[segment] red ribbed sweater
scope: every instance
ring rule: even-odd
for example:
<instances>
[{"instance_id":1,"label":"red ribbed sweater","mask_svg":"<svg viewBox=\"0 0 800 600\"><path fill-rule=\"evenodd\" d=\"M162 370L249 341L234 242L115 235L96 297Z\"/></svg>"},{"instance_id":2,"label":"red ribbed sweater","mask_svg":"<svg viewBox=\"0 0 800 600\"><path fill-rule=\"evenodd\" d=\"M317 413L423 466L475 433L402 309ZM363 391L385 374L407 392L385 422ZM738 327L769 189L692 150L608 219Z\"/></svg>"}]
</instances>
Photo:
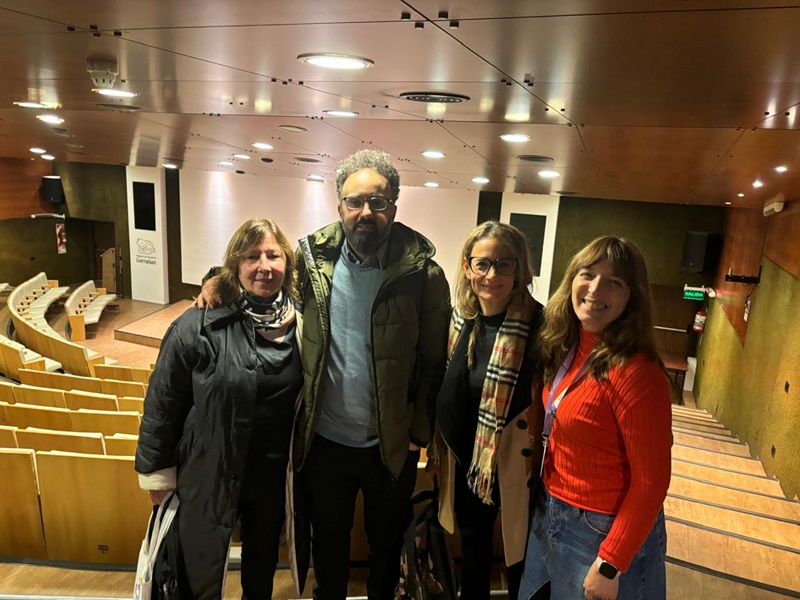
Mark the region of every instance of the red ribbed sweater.
<instances>
[{"instance_id":1,"label":"red ribbed sweater","mask_svg":"<svg viewBox=\"0 0 800 600\"><path fill-rule=\"evenodd\" d=\"M546 458L543 479L551 495L573 506L597 512L617 515L611 530L600 546L599 556L625 572L647 536L661 508L669 486L671 470L671 410L667 379L658 365L641 355L636 355L621 367L610 371L607 381L599 382L587 374L571 388L558 407ZM580 344L573 364L557 388L557 393L572 381L579 368L600 339L601 335L581 331ZM546 387L542 396L546 407L549 391Z\"/></svg>"}]
</instances>

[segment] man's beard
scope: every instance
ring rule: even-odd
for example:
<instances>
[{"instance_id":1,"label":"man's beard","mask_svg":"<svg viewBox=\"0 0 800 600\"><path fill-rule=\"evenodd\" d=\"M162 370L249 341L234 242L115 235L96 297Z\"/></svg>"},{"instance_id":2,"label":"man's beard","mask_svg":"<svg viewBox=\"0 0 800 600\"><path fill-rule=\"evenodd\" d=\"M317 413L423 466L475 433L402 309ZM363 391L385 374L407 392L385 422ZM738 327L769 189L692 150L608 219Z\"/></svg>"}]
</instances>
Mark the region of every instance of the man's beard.
<instances>
[{"instance_id":1,"label":"man's beard","mask_svg":"<svg viewBox=\"0 0 800 600\"><path fill-rule=\"evenodd\" d=\"M355 252L364 257L370 256L374 254L385 240L389 233L390 225L387 225L382 235L379 231L375 222L370 219L364 219L355 223L352 229L345 226L344 229L346 239L350 246ZM373 225L376 229L366 230L358 230L359 224L368 224Z\"/></svg>"}]
</instances>

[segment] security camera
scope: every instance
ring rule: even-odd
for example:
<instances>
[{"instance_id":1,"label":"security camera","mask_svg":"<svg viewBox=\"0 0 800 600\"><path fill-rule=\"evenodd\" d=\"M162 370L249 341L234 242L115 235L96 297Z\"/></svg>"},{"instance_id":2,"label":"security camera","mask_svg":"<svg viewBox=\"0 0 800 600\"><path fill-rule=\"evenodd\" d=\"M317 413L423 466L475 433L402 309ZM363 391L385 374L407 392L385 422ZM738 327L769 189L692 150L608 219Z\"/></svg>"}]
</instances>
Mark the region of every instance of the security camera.
<instances>
[{"instance_id":1,"label":"security camera","mask_svg":"<svg viewBox=\"0 0 800 600\"><path fill-rule=\"evenodd\" d=\"M99 60L89 60L87 64L87 70L96 88L104 88L108 89L112 88L115 82L118 71L117 63L115 61Z\"/></svg>"},{"instance_id":2,"label":"security camera","mask_svg":"<svg viewBox=\"0 0 800 600\"><path fill-rule=\"evenodd\" d=\"M763 211L764 216L770 216L779 212L783 210L784 204L784 195L781 193L779 193L764 204Z\"/></svg>"}]
</instances>

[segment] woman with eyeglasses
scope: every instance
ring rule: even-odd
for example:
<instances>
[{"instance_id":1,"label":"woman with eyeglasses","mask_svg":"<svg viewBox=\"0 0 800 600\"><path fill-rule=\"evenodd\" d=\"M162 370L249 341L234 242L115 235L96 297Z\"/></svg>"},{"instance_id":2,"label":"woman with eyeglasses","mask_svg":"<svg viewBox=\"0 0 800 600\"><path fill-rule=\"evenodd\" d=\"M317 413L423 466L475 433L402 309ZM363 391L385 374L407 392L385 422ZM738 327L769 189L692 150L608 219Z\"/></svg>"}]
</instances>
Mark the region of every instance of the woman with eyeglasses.
<instances>
[{"instance_id":1,"label":"woman with eyeglasses","mask_svg":"<svg viewBox=\"0 0 800 600\"><path fill-rule=\"evenodd\" d=\"M642 255L630 241L614 237L598 237L571 259L562 281L545 308L543 327L537 345L544 372L544 391L533 405L546 410L545 422L535 435L543 434L544 450L542 481L531 521L524 574L520 596L527 599L549 579L553 598L600 600L663 600L666 596L665 571L666 537L663 504L669 485L671 468L671 410L667 378L654 345L647 271Z\"/></svg>"},{"instance_id":2,"label":"woman with eyeglasses","mask_svg":"<svg viewBox=\"0 0 800 600\"><path fill-rule=\"evenodd\" d=\"M446 530L453 534L456 521L462 546L461 600L489 599L494 525L501 507L505 561L508 566L508 598L516 599L522 569L529 512L531 464L532 459L528 433L529 420L543 417L528 414L534 377L534 361L531 349L540 325L542 306L532 298L528 287L533 281L532 261L527 240L522 232L509 225L490 220L478 226L468 235L462 249L448 347L449 361L444 381L437 399L435 436L428 453L429 472L438 477L441 490L439 518Z\"/></svg>"}]
</instances>

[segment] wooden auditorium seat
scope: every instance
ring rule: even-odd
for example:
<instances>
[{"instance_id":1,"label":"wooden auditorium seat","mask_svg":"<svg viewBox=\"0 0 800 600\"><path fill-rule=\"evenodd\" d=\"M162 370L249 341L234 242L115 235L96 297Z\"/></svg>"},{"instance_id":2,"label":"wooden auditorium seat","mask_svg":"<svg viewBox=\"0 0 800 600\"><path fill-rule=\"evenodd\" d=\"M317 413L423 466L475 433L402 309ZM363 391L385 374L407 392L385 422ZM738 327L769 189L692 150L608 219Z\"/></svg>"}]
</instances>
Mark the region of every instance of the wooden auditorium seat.
<instances>
[{"instance_id":1,"label":"wooden auditorium seat","mask_svg":"<svg viewBox=\"0 0 800 600\"><path fill-rule=\"evenodd\" d=\"M125 434L115 434L111 436L105 436L106 455L135 456L138 438L138 435Z\"/></svg>"},{"instance_id":2,"label":"wooden auditorium seat","mask_svg":"<svg viewBox=\"0 0 800 600\"><path fill-rule=\"evenodd\" d=\"M147 493L139 489L137 475L133 467L133 457L51 452L37 452L36 456L41 503L42 520L49 559L97 563L135 564L152 509Z\"/></svg>"},{"instance_id":3,"label":"wooden auditorium seat","mask_svg":"<svg viewBox=\"0 0 800 600\"><path fill-rule=\"evenodd\" d=\"M64 306L70 324L71 332L70 339L78 341L86 340L85 329L87 325L94 324L98 322L103 310L111 303L117 299L117 294L107 294L105 288L96 288L94 282L90 280L75 288L65 302Z\"/></svg>"},{"instance_id":4,"label":"wooden auditorium seat","mask_svg":"<svg viewBox=\"0 0 800 600\"><path fill-rule=\"evenodd\" d=\"M37 451L61 451L103 455L106 451L104 443L104 436L100 433L59 431L36 428L16 429L17 447L31 449Z\"/></svg>"},{"instance_id":5,"label":"wooden auditorium seat","mask_svg":"<svg viewBox=\"0 0 800 600\"><path fill-rule=\"evenodd\" d=\"M0 425L0 448L14 448L18 447L15 434L17 427L5 425Z\"/></svg>"},{"instance_id":6,"label":"wooden auditorium seat","mask_svg":"<svg viewBox=\"0 0 800 600\"><path fill-rule=\"evenodd\" d=\"M53 371L61 367L60 363L47 359L39 354L29 350L22 345L9 339L4 336L0 335L0 372L12 379L19 380L19 370L26 369L44 371L49 370Z\"/></svg>"},{"instance_id":7,"label":"wooden auditorium seat","mask_svg":"<svg viewBox=\"0 0 800 600\"><path fill-rule=\"evenodd\" d=\"M13 403L15 402L13 393L13 389L14 385L8 382L0 381L0 402Z\"/></svg>"},{"instance_id":8,"label":"wooden auditorium seat","mask_svg":"<svg viewBox=\"0 0 800 600\"><path fill-rule=\"evenodd\" d=\"M111 379L100 379L100 389L102 393L111 394L118 396L122 396L144 398L145 394L145 387L143 383L131 381L123 381Z\"/></svg>"},{"instance_id":9,"label":"wooden auditorium seat","mask_svg":"<svg viewBox=\"0 0 800 600\"><path fill-rule=\"evenodd\" d=\"M72 410L87 409L109 411L116 411L120 410L117 399L115 395L97 393L76 390L72 391L64 392L64 396L66 407Z\"/></svg>"},{"instance_id":10,"label":"wooden auditorium seat","mask_svg":"<svg viewBox=\"0 0 800 600\"><path fill-rule=\"evenodd\" d=\"M93 377L86 377L69 374L57 373L49 373L24 369L19 372L21 382L26 384L63 390L67 391L74 390L80 390L90 392L101 393L100 379Z\"/></svg>"},{"instance_id":11,"label":"wooden auditorium seat","mask_svg":"<svg viewBox=\"0 0 800 600\"><path fill-rule=\"evenodd\" d=\"M120 411L135 411L139 413L139 414L143 414L144 404L144 398L136 398L121 396L117 398L118 406Z\"/></svg>"},{"instance_id":12,"label":"wooden auditorium seat","mask_svg":"<svg viewBox=\"0 0 800 600\"><path fill-rule=\"evenodd\" d=\"M124 433L138 435L140 419L139 412L108 411L83 409L67 412L71 422L71 431L99 432L105 435L112 435L116 433ZM7 410L14 406L8 405Z\"/></svg>"},{"instance_id":13,"label":"wooden auditorium seat","mask_svg":"<svg viewBox=\"0 0 800 600\"><path fill-rule=\"evenodd\" d=\"M67 408L64 397L64 392L61 390L43 387L39 387L22 384L18 386L13 386L13 391L15 403L62 408Z\"/></svg>"},{"instance_id":14,"label":"wooden auditorium seat","mask_svg":"<svg viewBox=\"0 0 800 600\"><path fill-rule=\"evenodd\" d=\"M0 470L3 482L3 492L0 496L0 556L41 559L47 558L40 511L34 452L28 449L0 449Z\"/></svg>"},{"instance_id":15,"label":"wooden auditorium seat","mask_svg":"<svg viewBox=\"0 0 800 600\"><path fill-rule=\"evenodd\" d=\"M30 427L53 430L72 431L72 422L70 416L70 411L64 408L58 408L21 404L8 404L1 407L6 416L6 424L22 428Z\"/></svg>"}]
</instances>

